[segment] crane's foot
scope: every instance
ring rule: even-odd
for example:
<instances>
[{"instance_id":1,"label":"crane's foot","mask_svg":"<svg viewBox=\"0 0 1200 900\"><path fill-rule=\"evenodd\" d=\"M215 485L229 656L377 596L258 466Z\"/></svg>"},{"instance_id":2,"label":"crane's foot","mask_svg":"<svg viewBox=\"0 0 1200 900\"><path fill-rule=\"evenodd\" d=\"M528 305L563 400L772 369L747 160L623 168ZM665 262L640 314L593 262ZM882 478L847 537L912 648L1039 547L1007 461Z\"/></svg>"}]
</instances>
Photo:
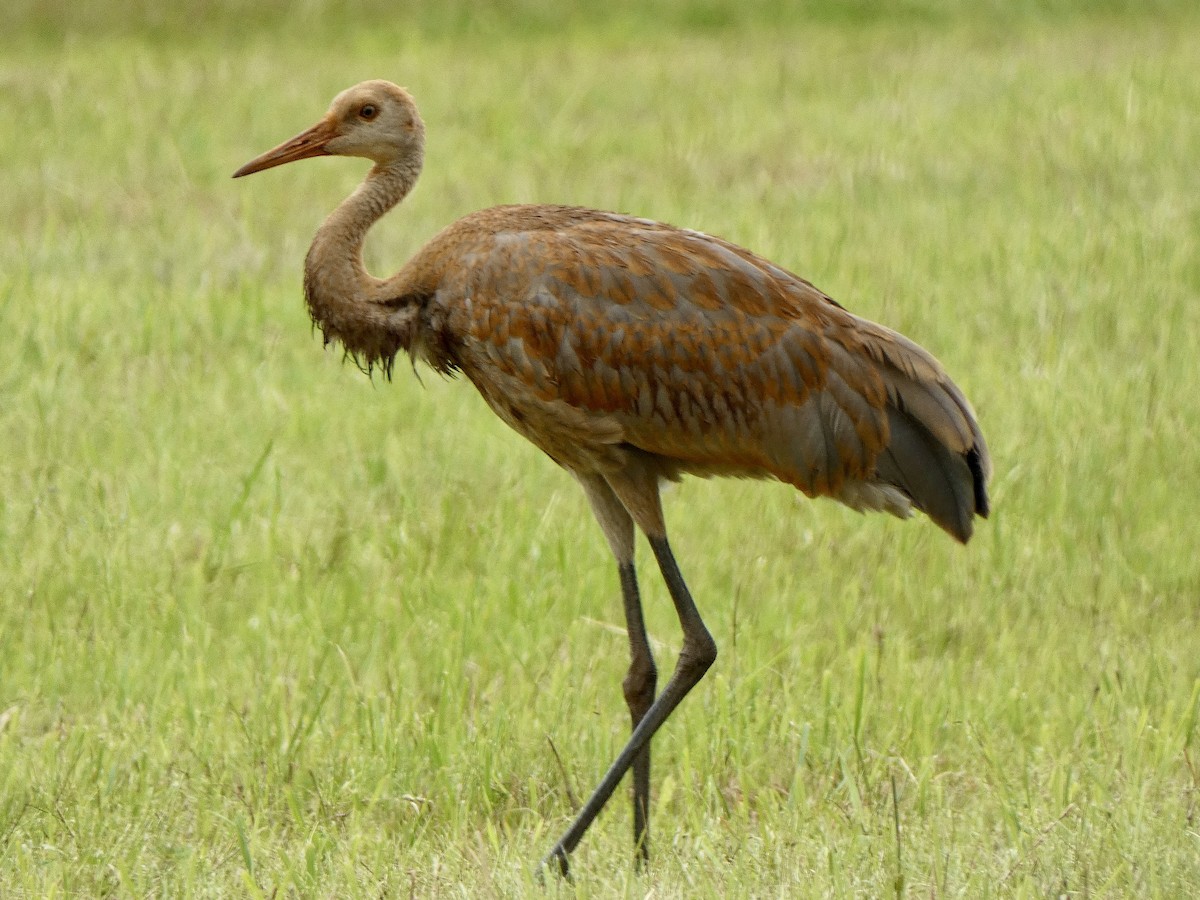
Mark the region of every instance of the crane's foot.
<instances>
[{"instance_id":1,"label":"crane's foot","mask_svg":"<svg viewBox=\"0 0 1200 900\"><path fill-rule=\"evenodd\" d=\"M544 874L545 869L549 867L552 871L556 870L558 875L568 882L572 880L570 871L569 856L561 844L557 844L550 852L538 865L535 875L540 885L545 883Z\"/></svg>"},{"instance_id":2,"label":"crane's foot","mask_svg":"<svg viewBox=\"0 0 1200 900\"><path fill-rule=\"evenodd\" d=\"M640 875L647 872L649 865L649 854L648 843L643 839L636 843L635 857L634 864L635 872Z\"/></svg>"}]
</instances>

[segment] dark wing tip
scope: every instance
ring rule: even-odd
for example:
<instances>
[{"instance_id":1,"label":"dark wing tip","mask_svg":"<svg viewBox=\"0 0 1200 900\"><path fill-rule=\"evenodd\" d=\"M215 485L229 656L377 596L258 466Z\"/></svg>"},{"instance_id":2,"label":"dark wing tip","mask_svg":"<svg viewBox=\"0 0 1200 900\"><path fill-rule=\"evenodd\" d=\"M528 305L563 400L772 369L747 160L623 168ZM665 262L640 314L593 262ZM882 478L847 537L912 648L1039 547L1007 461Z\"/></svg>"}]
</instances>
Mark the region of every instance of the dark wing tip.
<instances>
[{"instance_id":1,"label":"dark wing tip","mask_svg":"<svg viewBox=\"0 0 1200 900\"><path fill-rule=\"evenodd\" d=\"M990 515L990 504L987 489L986 476L983 469L982 455L978 447L973 447L966 453L966 461L972 476L975 506L975 513L985 519Z\"/></svg>"}]
</instances>

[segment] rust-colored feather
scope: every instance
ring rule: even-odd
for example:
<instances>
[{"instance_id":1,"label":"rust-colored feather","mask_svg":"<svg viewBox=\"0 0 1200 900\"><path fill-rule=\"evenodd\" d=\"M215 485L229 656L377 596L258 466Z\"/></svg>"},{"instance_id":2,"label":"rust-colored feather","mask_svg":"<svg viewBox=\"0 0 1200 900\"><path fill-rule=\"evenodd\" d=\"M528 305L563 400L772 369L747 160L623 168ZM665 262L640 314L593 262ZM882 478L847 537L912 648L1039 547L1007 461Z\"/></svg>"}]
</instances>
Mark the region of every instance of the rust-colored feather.
<instances>
[{"instance_id":1,"label":"rust-colored feather","mask_svg":"<svg viewBox=\"0 0 1200 900\"><path fill-rule=\"evenodd\" d=\"M986 446L967 402L932 356L897 333L854 316L803 279L719 238L640 219L578 208L519 206L489 209L463 219L434 239L409 267L436 276L430 306L442 309L453 360L505 420L564 466L581 474L621 468L631 448L653 459L662 476L722 474L778 478L813 496L832 496L857 508L879 508L905 515L910 502L963 541L969 536L971 515L986 511L977 498L980 478L964 463L942 481L903 476L916 464L945 468L939 447L956 460L975 452L983 479L988 471ZM901 466L885 453L898 429L906 442Z\"/></svg>"}]
</instances>

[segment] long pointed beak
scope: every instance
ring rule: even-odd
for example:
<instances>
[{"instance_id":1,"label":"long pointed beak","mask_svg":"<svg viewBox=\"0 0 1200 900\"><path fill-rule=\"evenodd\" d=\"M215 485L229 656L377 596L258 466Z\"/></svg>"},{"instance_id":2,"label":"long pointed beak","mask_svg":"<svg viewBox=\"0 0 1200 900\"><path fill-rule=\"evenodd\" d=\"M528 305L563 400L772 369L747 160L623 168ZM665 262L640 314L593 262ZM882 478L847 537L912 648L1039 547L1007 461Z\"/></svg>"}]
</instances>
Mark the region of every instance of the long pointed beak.
<instances>
[{"instance_id":1,"label":"long pointed beak","mask_svg":"<svg viewBox=\"0 0 1200 900\"><path fill-rule=\"evenodd\" d=\"M332 123L327 120L322 120L312 127L245 164L234 173L232 177L237 178L291 162L316 156L329 155L326 145L335 135L335 129Z\"/></svg>"}]
</instances>

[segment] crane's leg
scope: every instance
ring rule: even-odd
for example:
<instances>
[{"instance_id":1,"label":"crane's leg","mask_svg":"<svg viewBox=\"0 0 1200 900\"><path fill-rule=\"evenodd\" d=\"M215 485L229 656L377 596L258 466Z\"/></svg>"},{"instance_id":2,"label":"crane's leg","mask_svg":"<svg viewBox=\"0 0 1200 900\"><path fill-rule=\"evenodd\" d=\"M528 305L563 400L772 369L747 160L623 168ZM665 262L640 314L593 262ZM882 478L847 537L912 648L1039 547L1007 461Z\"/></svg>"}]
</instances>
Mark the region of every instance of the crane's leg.
<instances>
[{"instance_id":1,"label":"crane's leg","mask_svg":"<svg viewBox=\"0 0 1200 900\"><path fill-rule=\"evenodd\" d=\"M634 562L634 524L632 518L605 481L600 476L578 476L617 561L627 627L631 661L622 686L631 717L632 729L636 728L652 704L655 696L657 673L644 623ZM646 743L633 762L633 814L634 846L641 866L649 859L649 838L650 744Z\"/></svg>"},{"instance_id":2,"label":"crane's leg","mask_svg":"<svg viewBox=\"0 0 1200 900\"><path fill-rule=\"evenodd\" d=\"M606 476L608 484L640 528L646 533L675 606L683 632L683 644L675 670L662 692L642 717L630 739L572 823L543 861L543 865L554 860L563 876L569 875L569 856L613 793L622 778L662 724L715 661L718 649L702 620L680 573L667 540L658 492L656 473L647 468Z\"/></svg>"},{"instance_id":3,"label":"crane's leg","mask_svg":"<svg viewBox=\"0 0 1200 900\"><path fill-rule=\"evenodd\" d=\"M631 656L630 666L622 686L631 717L631 728L635 730L651 707L655 698L657 671L650 649L645 628L634 566L630 564L620 568L620 573ZM639 866L644 866L649 861L649 814L651 747L648 740L633 761L633 823L635 851L638 855Z\"/></svg>"}]
</instances>

